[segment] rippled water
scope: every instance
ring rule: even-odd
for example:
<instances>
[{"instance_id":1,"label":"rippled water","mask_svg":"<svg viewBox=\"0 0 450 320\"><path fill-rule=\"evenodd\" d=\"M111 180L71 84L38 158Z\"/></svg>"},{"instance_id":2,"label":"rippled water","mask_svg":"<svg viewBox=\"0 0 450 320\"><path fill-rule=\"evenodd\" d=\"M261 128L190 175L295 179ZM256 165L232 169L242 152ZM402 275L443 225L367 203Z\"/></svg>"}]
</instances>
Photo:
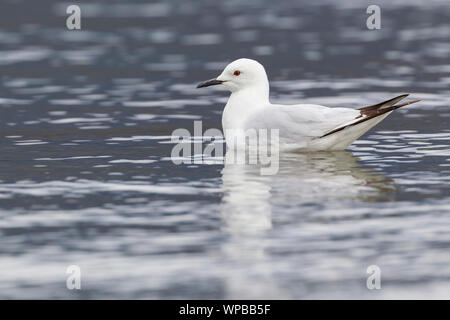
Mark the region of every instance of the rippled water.
<instances>
[{"instance_id":1,"label":"rippled water","mask_svg":"<svg viewBox=\"0 0 450 320\"><path fill-rule=\"evenodd\" d=\"M97 0L82 4L82 31L65 30L65 3L47 0L35 4L9 0L2 3L0 13L0 237L0 298L450 298L450 59L450 7L447 1L382 1L382 30L370 31L365 27L367 1L276 2L266 1L187 2L183 1L121 3ZM277 175L262 176L257 165L231 165L218 158L208 164L175 165L170 159L172 130L180 127L193 131L193 121L203 120L203 129L220 128L221 112L228 94L214 89L194 90L196 82L216 76L226 63L240 57L256 58L265 65L271 80L271 101L281 103L311 102L334 106L362 107L407 92L424 101L397 111L345 151L336 153L284 154ZM82 271L82 291L66 290L66 267L79 264ZM377 264L382 270L382 290L366 289L366 268Z\"/></svg>"}]
</instances>

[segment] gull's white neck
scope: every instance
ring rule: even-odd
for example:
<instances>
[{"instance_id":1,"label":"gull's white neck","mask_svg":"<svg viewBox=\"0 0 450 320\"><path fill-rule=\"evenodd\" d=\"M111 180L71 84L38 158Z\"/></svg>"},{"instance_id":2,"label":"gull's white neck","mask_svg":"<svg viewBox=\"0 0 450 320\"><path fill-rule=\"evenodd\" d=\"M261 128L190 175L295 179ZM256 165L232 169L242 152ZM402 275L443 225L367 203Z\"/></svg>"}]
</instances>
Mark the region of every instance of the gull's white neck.
<instances>
[{"instance_id":1,"label":"gull's white neck","mask_svg":"<svg viewBox=\"0 0 450 320\"><path fill-rule=\"evenodd\" d=\"M232 92L231 96L235 95L237 97L245 99L248 98L255 98L259 100L263 100L267 102L269 101L269 86L268 81L261 81L261 82L254 84L250 85L246 87Z\"/></svg>"},{"instance_id":2,"label":"gull's white neck","mask_svg":"<svg viewBox=\"0 0 450 320\"><path fill-rule=\"evenodd\" d=\"M232 92L223 112L222 119L223 130L232 129L242 129L246 120L254 112L270 105L269 96L269 86L268 82L263 82L240 89Z\"/></svg>"}]
</instances>

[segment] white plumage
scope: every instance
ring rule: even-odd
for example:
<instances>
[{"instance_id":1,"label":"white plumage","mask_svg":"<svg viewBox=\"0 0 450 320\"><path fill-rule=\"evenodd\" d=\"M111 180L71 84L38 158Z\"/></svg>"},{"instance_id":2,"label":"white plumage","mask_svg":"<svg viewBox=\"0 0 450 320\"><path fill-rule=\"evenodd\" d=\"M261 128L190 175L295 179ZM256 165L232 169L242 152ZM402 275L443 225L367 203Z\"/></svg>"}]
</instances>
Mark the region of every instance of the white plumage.
<instances>
[{"instance_id":1,"label":"white plumage","mask_svg":"<svg viewBox=\"0 0 450 320\"><path fill-rule=\"evenodd\" d=\"M285 105L271 104L269 100L269 83L264 67L255 60L247 59L238 59L227 66L222 73L215 79L201 83L197 87L204 87L212 85L223 85L232 92L222 114L222 124L228 146L240 134L250 129L279 129L279 150L317 151L322 150L344 150L364 133L388 116L393 110L419 100L399 105L394 104L408 95L403 95L376 105L358 109L344 108L331 108L319 105L309 104Z\"/></svg>"}]
</instances>

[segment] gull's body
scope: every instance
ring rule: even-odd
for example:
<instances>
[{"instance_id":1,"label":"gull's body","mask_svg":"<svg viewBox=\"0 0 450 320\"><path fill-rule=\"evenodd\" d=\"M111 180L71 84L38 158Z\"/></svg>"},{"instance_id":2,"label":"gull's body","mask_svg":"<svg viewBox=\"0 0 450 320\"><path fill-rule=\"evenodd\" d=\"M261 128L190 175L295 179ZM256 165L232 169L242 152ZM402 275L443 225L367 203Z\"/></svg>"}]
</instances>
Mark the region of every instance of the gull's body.
<instances>
[{"instance_id":1,"label":"gull's body","mask_svg":"<svg viewBox=\"0 0 450 320\"><path fill-rule=\"evenodd\" d=\"M403 95L376 105L358 109L346 108L330 108L325 106L310 104L284 105L271 104L269 100L269 83L263 66L254 60L246 59L239 59L229 64L224 70L220 76L213 80L202 83L197 87L202 87L221 84L230 90L231 94L222 115L222 124L228 145L238 135L248 130L270 129L279 129L279 150L318 150L344 150L352 143L367 131L388 116L393 110L416 101L398 105L394 104L408 95Z\"/></svg>"}]
</instances>

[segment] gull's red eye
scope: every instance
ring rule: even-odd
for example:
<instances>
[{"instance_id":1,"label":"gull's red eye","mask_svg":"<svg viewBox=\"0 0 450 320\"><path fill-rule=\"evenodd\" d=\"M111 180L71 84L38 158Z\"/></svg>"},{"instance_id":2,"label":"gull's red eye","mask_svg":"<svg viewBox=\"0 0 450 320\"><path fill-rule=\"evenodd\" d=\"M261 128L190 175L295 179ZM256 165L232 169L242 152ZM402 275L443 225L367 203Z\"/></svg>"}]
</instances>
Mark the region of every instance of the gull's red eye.
<instances>
[{"instance_id":1,"label":"gull's red eye","mask_svg":"<svg viewBox=\"0 0 450 320\"><path fill-rule=\"evenodd\" d=\"M237 71L234 71L233 75L234 73L234 76L239 76L241 72L239 70L235 70Z\"/></svg>"}]
</instances>

